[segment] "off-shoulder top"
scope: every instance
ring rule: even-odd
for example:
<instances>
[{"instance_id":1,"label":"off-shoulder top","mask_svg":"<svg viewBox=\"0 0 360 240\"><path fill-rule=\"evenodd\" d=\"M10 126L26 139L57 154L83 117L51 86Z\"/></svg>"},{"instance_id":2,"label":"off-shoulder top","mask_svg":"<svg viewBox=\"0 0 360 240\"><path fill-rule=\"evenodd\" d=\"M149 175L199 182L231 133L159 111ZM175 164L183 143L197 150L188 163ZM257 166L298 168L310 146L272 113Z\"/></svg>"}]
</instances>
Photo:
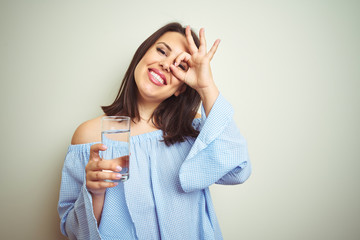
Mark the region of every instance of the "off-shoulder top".
<instances>
[{"instance_id":1,"label":"off-shoulder top","mask_svg":"<svg viewBox=\"0 0 360 240\"><path fill-rule=\"evenodd\" d=\"M116 187L107 189L100 224L98 225L93 213L92 198L87 190L85 182L85 167L89 159L91 143L82 144L69 146L63 167L58 210L61 221L61 232L71 239L172 239L223 239L211 199L209 186L215 183L229 185L242 183L247 180L251 172L251 165L249 160L246 141L239 131L233 120L233 108L220 94L207 117L202 107L202 117L193 121L193 127L201 132L197 138L189 138L184 142L178 143L168 146L162 141L163 132L159 130L131 137L130 144L130 177L128 181L119 183Z\"/></svg>"}]
</instances>

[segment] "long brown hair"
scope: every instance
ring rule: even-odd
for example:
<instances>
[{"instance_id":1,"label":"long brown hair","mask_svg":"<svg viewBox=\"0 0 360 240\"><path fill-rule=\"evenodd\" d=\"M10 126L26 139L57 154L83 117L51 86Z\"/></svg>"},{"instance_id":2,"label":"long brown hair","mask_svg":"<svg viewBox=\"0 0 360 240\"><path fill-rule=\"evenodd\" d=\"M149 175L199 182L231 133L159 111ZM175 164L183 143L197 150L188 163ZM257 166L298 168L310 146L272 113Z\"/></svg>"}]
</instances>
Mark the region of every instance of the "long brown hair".
<instances>
[{"instance_id":1,"label":"long brown hair","mask_svg":"<svg viewBox=\"0 0 360 240\"><path fill-rule=\"evenodd\" d=\"M195 117L201 101L199 94L195 90L187 86L185 91L176 97L174 95L164 100L154 111L152 117L155 126L163 131L163 137L164 141L168 146L178 142L182 142L186 140L187 137L196 137L200 133L192 127L192 122ZM112 104L108 106L102 106L102 109L106 115L126 115L133 119L140 120L140 116L137 103L137 88L134 77L134 72L137 65L148 50L161 36L167 32L178 32L185 36L185 28L183 28L181 24L175 22L173 23L169 23L158 30L145 40L139 47L135 53L133 58L125 74L118 93L117 96ZM200 42L196 34L192 30L191 33L197 47L199 47Z\"/></svg>"}]
</instances>

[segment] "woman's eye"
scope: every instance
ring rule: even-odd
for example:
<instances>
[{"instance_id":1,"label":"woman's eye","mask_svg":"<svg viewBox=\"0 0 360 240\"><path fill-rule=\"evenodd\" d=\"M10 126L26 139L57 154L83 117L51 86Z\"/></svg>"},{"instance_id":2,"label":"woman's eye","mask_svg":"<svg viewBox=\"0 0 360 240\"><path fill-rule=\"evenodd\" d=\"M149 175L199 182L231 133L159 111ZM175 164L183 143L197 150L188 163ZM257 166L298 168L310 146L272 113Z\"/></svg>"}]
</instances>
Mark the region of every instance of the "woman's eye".
<instances>
[{"instance_id":1,"label":"woman's eye","mask_svg":"<svg viewBox=\"0 0 360 240\"><path fill-rule=\"evenodd\" d=\"M166 55L166 52L160 48L157 48L157 51L163 55Z\"/></svg>"},{"instance_id":2,"label":"woman's eye","mask_svg":"<svg viewBox=\"0 0 360 240\"><path fill-rule=\"evenodd\" d=\"M180 67L183 71L187 71L187 66L183 65L184 64L179 64L179 69Z\"/></svg>"},{"instance_id":3,"label":"woman's eye","mask_svg":"<svg viewBox=\"0 0 360 240\"><path fill-rule=\"evenodd\" d=\"M183 70L185 71L185 67L181 64L178 66Z\"/></svg>"}]
</instances>

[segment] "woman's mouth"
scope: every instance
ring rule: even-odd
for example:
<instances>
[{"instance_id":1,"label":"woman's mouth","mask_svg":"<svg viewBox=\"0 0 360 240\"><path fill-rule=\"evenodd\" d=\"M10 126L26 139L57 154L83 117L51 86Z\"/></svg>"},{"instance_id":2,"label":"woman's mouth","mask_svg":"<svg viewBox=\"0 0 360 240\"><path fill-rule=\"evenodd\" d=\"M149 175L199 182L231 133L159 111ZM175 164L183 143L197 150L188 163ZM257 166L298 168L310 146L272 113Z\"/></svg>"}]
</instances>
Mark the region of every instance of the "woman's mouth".
<instances>
[{"instance_id":1,"label":"woman's mouth","mask_svg":"<svg viewBox=\"0 0 360 240\"><path fill-rule=\"evenodd\" d=\"M148 74L150 79L155 85L160 86L165 85L167 84L166 79L166 78L159 70L155 69L152 69L152 68L148 70Z\"/></svg>"}]
</instances>

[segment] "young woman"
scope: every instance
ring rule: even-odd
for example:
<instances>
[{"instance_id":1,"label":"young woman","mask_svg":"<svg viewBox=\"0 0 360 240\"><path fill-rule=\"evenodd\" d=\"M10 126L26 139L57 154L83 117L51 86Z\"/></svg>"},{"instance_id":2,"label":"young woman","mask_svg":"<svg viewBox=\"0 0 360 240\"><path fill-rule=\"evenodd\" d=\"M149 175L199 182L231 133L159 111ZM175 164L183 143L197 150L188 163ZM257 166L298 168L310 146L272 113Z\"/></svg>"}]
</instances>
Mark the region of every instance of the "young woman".
<instances>
[{"instance_id":1,"label":"young woman","mask_svg":"<svg viewBox=\"0 0 360 240\"><path fill-rule=\"evenodd\" d=\"M189 27L183 28L179 23L172 23L163 27L150 36L137 50L126 73L115 101L109 106L103 107L105 115L124 115L131 116L130 179L120 183L105 181L118 179L122 176L117 173L121 167L113 160L101 160L99 152L111 147L101 144L100 124L102 116L88 121L79 126L75 132L64 163L58 208L62 233L72 239L223 239L213 207L208 186L214 183L223 184L239 184L247 180L251 172L246 143L232 119L233 109L218 91L211 73L210 62L216 51L220 41L216 40L211 49L207 51L204 29L200 29L199 38ZM202 101L201 116L196 113ZM109 169L116 172L103 172Z\"/></svg>"}]
</instances>

